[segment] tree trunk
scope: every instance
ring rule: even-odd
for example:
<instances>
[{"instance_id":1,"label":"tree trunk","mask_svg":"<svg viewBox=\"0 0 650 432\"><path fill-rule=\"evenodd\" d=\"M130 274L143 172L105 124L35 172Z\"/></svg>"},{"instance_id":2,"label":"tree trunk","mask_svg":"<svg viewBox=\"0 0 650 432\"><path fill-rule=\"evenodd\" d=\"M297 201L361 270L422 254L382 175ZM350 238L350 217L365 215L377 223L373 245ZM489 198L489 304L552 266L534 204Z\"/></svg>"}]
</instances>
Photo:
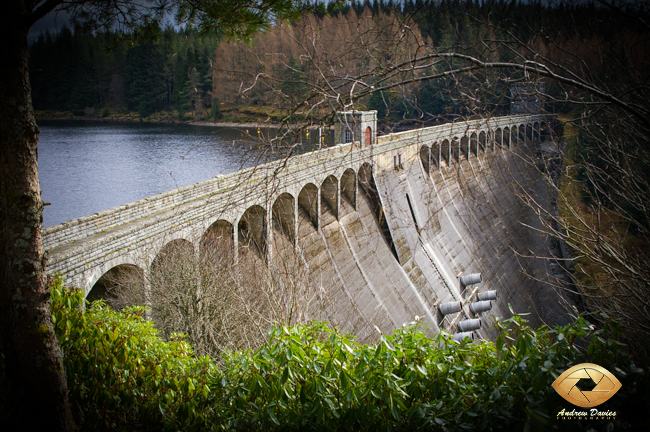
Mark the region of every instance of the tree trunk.
<instances>
[{"instance_id":1,"label":"tree trunk","mask_svg":"<svg viewBox=\"0 0 650 432\"><path fill-rule=\"evenodd\" d=\"M4 4L0 20L0 58L2 62L0 69L0 321L0 344L5 363L1 397L6 409L1 423L4 430L72 430L73 426L68 399L68 394L62 353L53 329L50 308L50 293L46 284L45 259L41 233L43 203L41 198L37 166L38 129L34 120L29 81L27 36L30 26L31 7L26 7L23 1L11 1Z\"/></svg>"}]
</instances>

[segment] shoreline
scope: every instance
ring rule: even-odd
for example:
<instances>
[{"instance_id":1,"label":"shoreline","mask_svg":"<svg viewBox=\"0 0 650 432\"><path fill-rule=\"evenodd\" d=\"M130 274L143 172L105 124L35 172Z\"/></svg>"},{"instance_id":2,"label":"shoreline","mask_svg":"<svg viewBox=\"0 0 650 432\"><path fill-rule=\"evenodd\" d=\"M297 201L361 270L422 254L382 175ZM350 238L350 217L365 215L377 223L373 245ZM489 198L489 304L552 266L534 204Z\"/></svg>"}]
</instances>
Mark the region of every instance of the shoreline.
<instances>
[{"instance_id":1,"label":"shoreline","mask_svg":"<svg viewBox=\"0 0 650 432\"><path fill-rule=\"evenodd\" d=\"M233 121L220 121L216 122L207 120L199 120L189 117L179 119L177 113L169 112L165 112L155 113L148 117L144 118L135 112L125 113L119 113L112 111L109 115L105 117L99 114L79 115L75 115L70 111L40 110L35 110L34 115L36 122L43 121L89 121L108 122L131 123L151 123L182 124L205 127L251 129L259 128L264 129L278 129L281 127L277 124L269 123L265 120L259 121L245 121L241 122ZM388 128L382 121L378 121L378 131L380 135L413 129L414 124L402 125L394 125ZM415 125L417 127L426 127L450 122L448 121L432 122ZM306 127L309 130L317 130L317 126ZM329 127L325 126L324 129L333 130L333 125ZM292 125L297 128L301 128L296 122Z\"/></svg>"},{"instance_id":2,"label":"shoreline","mask_svg":"<svg viewBox=\"0 0 650 432\"><path fill-rule=\"evenodd\" d=\"M157 117L153 116L143 118L136 114L126 114L103 117L98 115L90 115L76 116L71 113L67 112L35 111L34 116L37 123L40 121L90 121L109 122L132 123L154 123L183 124L199 126L203 126L229 128L256 128L260 127L267 128L277 128L277 125L260 122L215 122L203 120L195 120L191 119L185 120L178 119L171 116L161 116Z\"/></svg>"},{"instance_id":3,"label":"shoreline","mask_svg":"<svg viewBox=\"0 0 650 432\"><path fill-rule=\"evenodd\" d=\"M176 124L183 124L197 126L225 128L240 128L253 129L257 128L266 129L279 129L279 125L262 122L215 122L203 120L180 120L171 116L149 117L143 118L136 114L126 114L115 116L104 117L96 115L90 115L76 116L68 112L35 111L34 117L37 123L40 121L90 121L107 122L130 123L153 123Z\"/></svg>"},{"instance_id":4,"label":"shoreline","mask_svg":"<svg viewBox=\"0 0 650 432\"><path fill-rule=\"evenodd\" d=\"M280 126L266 123L260 123L244 122L240 123L234 122L220 122L198 121L191 121L189 122L182 122L184 123L197 126L224 127L223 128L235 127L238 128L277 128Z\"/></svg>"}]
</instances>

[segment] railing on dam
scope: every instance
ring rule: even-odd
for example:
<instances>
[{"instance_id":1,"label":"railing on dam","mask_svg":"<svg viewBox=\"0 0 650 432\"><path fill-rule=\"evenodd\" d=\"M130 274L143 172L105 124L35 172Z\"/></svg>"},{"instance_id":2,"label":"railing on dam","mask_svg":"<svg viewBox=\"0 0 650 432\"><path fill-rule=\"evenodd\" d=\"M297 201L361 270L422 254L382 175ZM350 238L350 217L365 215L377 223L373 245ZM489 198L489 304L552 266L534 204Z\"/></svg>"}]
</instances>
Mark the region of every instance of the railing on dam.
<instances>
[{"instance_id":1,"label":"railing on dam","mask_svg":"<svg viewBox=\"0 0 650 432\"><path fill-rule=\"evenodd\" d=\"M299 169L329 160L337 160L344 156L350 155L353 143L336 146L299 155L293 156L288 164L278 171L279 162L271 162L231 173L226 175L219 175L207 180L149 197L56 225L43 230L44 246L46 250L53 250L62 245L103 232L109 229L137 219L144 218L162 210L186 203L211 194L231 191L235 188L241 186L242 182L258 182L270 173L286 177L286 172Z\"/></svg>"}]
</instances>

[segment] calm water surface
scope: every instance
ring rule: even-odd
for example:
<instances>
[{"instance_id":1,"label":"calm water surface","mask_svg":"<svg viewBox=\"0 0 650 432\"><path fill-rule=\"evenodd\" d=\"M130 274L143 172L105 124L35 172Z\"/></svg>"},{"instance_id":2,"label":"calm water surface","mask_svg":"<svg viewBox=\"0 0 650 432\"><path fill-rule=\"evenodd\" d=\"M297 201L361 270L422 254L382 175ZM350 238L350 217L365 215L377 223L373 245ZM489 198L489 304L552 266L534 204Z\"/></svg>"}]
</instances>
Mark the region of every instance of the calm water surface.
<instances>
[{"instance_id":1,"label":"calm water surface","mask_svg":"<svg viewBox=\"0 0 650 432\"><path fill-rule=\"evenodd\" d=\"M43 200L51 204L44 209L44 227L50 226L213 177L218 174L226 174L258 163L265 156L258 150L250 150L255 147L246 137L242 129L210 127L181 124L125 123L71 121L40 121L39 154L39 175Z\"/></svg>"}]
</instances>

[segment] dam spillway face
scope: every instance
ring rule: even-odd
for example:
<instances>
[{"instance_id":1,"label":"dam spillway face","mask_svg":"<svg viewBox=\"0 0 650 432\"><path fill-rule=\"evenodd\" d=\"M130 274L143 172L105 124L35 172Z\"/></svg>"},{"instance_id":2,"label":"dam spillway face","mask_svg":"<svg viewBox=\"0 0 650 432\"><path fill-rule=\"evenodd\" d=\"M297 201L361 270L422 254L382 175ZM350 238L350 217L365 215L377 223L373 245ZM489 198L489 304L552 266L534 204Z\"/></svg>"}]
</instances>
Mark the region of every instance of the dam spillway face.
<instances>
[{"instance_id":1,"label":"dam spillway face","mask_svg":"<svg viewBox=\"0 0 650 432\"><path fill-rule=\"evenodd\" d=\"M518 197L526 192L541 202L549 199L544 182L536 168L513 149L490 151L449 163L429 172L424 170L417 155L403 148L401 167L394 169L392 156L386 157L387 170L376 164L374 173L381 209L380 215L374 214L370 195L361 190L357 212L348 212L344 218L324 222L318 245L319 251L332 259L315 258L307 252L311 266L321 281L331 281L328 292L335 293L338 312L330 320L362 338L373 335L374 326L386 333L419 315L434 332L443 329L451 333L464 331L461 323L480 319L482 324L474 329L483 337L490 337L495 316L510 317L509 304L517 313L531 312L529 318L533 325L564 322L564 310L558 305L557 294L544 281L551 283L546 260L532 258L548 256L549 241L529 227L541 227L538 215ZM391 244L383 234L380 225L381 216L389 228Z\"/></svg>"},{"instance_id":2,"label":"dam spillway face","mask_svg":"<svg viewBox=\"0 0 650 432\"><path fill-rule=\"evenodd\" d=\"M535 230L543 228L538 214L520 198L525 195L547 209L552 198L533 158L549 119L542 116L510 116L481 121L457 123L376 137L376 116L371 112L342 113L351 132L341 131L351 142L292 158L283 171L276 168L275 162L212 179L43 230L45 243L50 255L48 273L60 272L68 284L83 287L88 294L104 274L119 266L137 266L146 277L157 254L171 241L185 240L199 252L208 232L227 239L235 260L243 248L259 255L259 264L279 269L288 261L300 262L307 271L314 292L325 300L312 315L356 336L362 342L369 342L419 317L433 335L442 329L456 335L456 340L493 337L492 325L496 317L510 317L509 304L515 312L529 312L532 325L564 323L567 317L550 285L549 261L535 257L549 257L550 240ZM362 136L366 142L353 140Z\"/></svg>"}]
</instances>

